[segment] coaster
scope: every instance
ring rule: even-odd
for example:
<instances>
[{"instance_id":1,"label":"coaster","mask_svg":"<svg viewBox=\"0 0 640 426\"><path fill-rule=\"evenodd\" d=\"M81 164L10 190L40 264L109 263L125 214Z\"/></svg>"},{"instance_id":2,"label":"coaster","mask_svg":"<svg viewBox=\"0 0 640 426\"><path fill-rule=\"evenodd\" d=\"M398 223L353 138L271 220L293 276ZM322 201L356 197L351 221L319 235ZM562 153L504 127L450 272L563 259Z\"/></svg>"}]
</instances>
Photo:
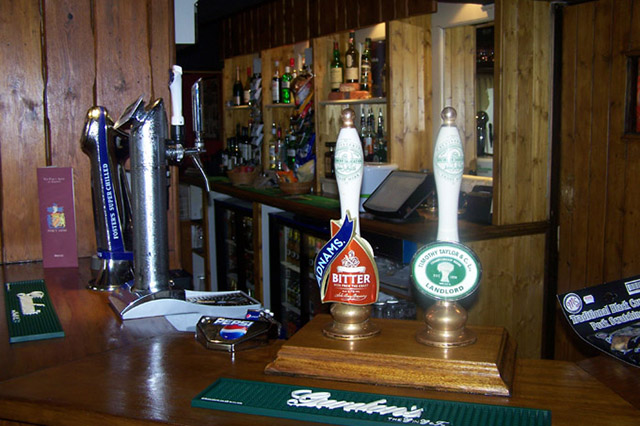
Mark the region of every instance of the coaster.
<instances>
[{"instance_id":1,"label":"coaster","mask_svg":"<svg viewBox=\"0 0 640 426\"><path fill-rule=\"evenodd\" d=\"M5 283L5 308L9 333L9 342L13 343L54 338L64 337L64 333L46 288L44 280L20 281L19 282Z\"/></svg>"},{"instance_id":2,"label":"coaster","mask_svg":"<svg viewBox=\"0 0 640 426\"><path fill-rule=\"evenodd\" d=\"M467 424L490 425L551 426L551 412L547 410L426 399L290 385L224 378L220 378L192 400L192 406L240 413L340 425L393 424L438 425L463 425Z\"/></svg>"}]
</instances>

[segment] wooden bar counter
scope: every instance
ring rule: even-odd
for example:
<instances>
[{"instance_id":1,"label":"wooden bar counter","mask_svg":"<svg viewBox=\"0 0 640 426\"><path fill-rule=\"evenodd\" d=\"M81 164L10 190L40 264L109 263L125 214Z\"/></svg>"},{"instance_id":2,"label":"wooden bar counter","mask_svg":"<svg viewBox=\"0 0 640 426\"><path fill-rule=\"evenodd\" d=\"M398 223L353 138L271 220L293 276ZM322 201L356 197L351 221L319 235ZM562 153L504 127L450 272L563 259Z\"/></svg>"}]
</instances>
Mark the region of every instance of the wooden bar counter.
<instances>
[{"instance_id":1,"label":"wooden bar counter","mask_svg":"<svg viewBox=\"0 0 640 426\"><path fill-rule=\"evenodd\" d=\"M264 367L274 359L282 342L273 342L266 346L231 354L206 349L196 341L193 334L175 332L163 317L121 322L107 304L107 294L93 292L85 289L89 274L88 261L82 260L80 269L43 270L40 263L5 265L0 273L3 283L44 277L49 293L65 332L65 338L9 344L4 304L0 302L0 425L27 424L93 425L100 424L143 424L162 423L187 425L218 424L223 425L302 424L297 421L211 410L190 407L192 398L220 377L227 377L297 385L444 400L536 408L551 410L553 425L638 425L640 411L608 387L574 363L544 360L517 360L512 397L495 397L280 376L264 375Z\"/></svg>"}]
</instances>

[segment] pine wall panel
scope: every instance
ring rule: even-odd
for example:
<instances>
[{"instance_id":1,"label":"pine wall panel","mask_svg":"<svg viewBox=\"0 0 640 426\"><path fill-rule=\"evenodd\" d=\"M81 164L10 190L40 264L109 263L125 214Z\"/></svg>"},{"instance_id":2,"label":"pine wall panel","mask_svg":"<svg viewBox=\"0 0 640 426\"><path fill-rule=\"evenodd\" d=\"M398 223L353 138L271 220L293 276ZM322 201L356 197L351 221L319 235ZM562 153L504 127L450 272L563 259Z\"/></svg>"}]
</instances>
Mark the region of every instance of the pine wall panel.
<instances>
[{"instance_id":1,"label":"pine wall panel","mask_svg":"<svg viewBox=\"0 0 640 426\"><path fill-rule=\"evenodd\" d=\"M260 51L352 29L356 29L384 22L432 13L438 8L436 0L273 0L233 15L223 20L223 54L226 58L255 53Z\"/></svg>"},{"instance_id":2,"label":"pine wall panel","mask_svg":"<svg viewBox=\"0 0 640 426\"><path fill-rule=\"evenodd\" d=\"M562 63L562 106L560 140L560 178L558 294L633 275L640 274L640 193L637 182L640 171L640 135L625 133L624 124L628 55L640 55L640 0L601 0L563 8ZM583 345L577 341L558 310L556 331L555 354L557 358L575 360L590 354Z\"/></svg>"},{"instance_id":3,"label":"pine wall panel","mask_svg":"<svg viewBox=\"0 0 640 426\"><path fill-rule=\"evenodd\" d=\"M173 27L173 0L13 0L0 2L0 37L3 41L0 51L0 71L0 107L3 117L0 127L0 157L2 202L1 209L2 263L38 260L42 258L39 225L36 168L46 166L72 167L74 171L76 216L79 256L90 256L96 252L88 157L80 150L80 139L87 110L95 104L106 107L115 121L125 108L142 95L147 102L162 96L169 114L168 69L175 59ZM178 266L176 247L178 231L174 225L177 200L172 189L170 199L170 256L173 268Z\"/></svg>"}]
</instances>

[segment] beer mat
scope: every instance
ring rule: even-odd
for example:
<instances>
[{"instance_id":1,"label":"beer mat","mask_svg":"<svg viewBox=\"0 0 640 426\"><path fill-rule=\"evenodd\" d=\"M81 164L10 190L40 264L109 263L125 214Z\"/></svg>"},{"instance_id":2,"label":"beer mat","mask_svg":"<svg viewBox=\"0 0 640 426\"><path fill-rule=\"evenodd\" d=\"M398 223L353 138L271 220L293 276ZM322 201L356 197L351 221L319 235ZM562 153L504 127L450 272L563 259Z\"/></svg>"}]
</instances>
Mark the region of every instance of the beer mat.
<instances>
[{"instance_id":1,"label":"beer mat","mask_svg":"<svg viewBox=\"0 0 640 426\"><path fill-rule=\"evenodd\" d=\"M224 378L220 378L192 400L192 407L212 409L304 421L343 425L392 424L453 426L472 425L496 426L501 425L538 426L551 425L551 412L547 410L436 400L318 388Z\"/></svg>"},{"instance_id":2,"label":"beer mat","mask_svg":"<svg viewBox=\"0 0 640 426\"><path fill-rule=\"evenodd\" d=\"M5 310L9 334L9 342L13 343L54 338L64 337L64 333L53 305L49 297L44 280L25 281L5 283L4 287Z\"/></svg>"}]
</instances>

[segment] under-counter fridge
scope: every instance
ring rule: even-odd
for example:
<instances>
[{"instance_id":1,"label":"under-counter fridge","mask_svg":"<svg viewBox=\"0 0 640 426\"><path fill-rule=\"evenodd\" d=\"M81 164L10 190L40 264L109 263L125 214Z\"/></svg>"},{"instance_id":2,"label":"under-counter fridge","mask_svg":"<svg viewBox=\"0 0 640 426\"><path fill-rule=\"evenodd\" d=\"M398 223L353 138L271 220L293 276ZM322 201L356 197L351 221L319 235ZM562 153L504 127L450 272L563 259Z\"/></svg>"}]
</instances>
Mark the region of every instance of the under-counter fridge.
<instances>
[{"instance_id":1,"label":"under-counter fridge","mask_svg":"<svg viewBox=\"0 0 640 426\"><path fill-rule=\"evenodd\" d=\"M218 291L242 290L251 296L255 296L254 266L253 223L253 212L251 203L243 200L232 198L214 200L215 205L216 253Z\"/></svg>"},{"instance_id":2,"label":"under-counter fridge","mask_svg":"<svg viewBox=\"0 0 640 426\"><path fill-rule=\"evenodd\" d=\"M281 338L289 338L315 315L322 313L328 313L329 305L321 303L319 287L313 274L313 264L317 253L330 237L329 223L323 223L300 217L289 212L269 213L269 220L271 304L271 308L276 318L282 325Z\"/></svg>"}]
</instances>

